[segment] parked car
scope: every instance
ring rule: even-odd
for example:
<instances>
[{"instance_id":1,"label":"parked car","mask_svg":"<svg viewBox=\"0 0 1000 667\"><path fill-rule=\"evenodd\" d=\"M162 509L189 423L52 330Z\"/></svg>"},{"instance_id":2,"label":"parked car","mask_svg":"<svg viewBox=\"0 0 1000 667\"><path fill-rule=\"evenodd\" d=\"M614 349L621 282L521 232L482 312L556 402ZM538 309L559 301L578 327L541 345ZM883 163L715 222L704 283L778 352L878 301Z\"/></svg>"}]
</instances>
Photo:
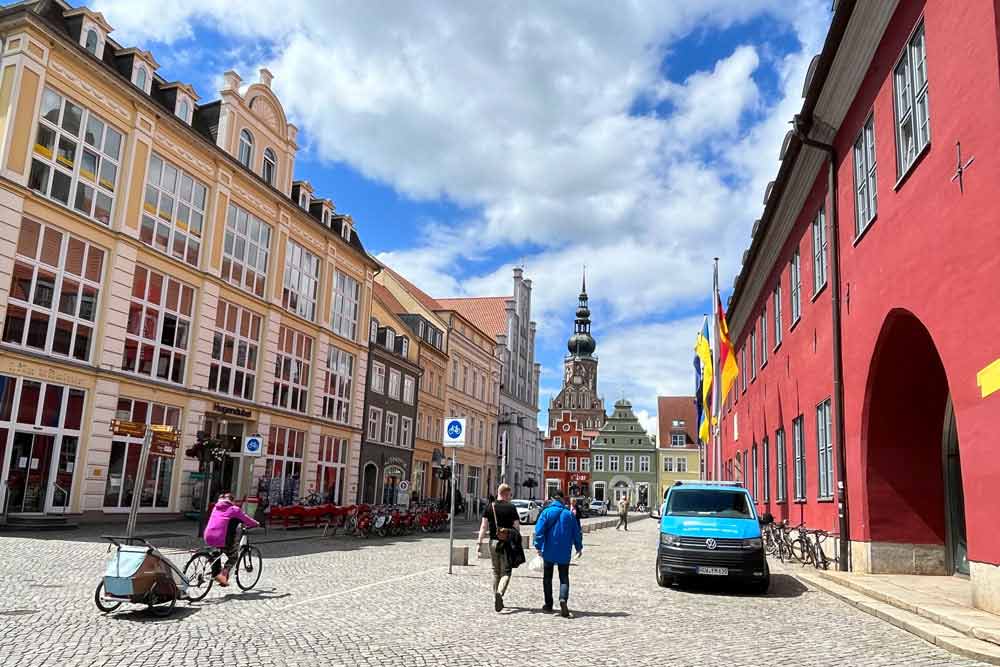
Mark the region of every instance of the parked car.
<instances>
[{"instance_id":1,"label":"parked car","mask_svg":"<svg viewBox=\"0 0 1000 667\"><path fill-rule=\"evenodd\" d=\"M606 501L595 500L590 503L589 510L592 514L602 516L607 516L608 512L608 507Z\"/></svg>"},{"instance_id":2,"label":"parked car","mask_svg":"<svg viewBox=\"0 0 1000 667\"><path fill-rule=\"evenodd\" d=\"M512 503L517 510L520 523L525 524L534 524L537 520L541 511L541 506L534 501L524 500L513 500Z\"/></svg>"}]
</instances>

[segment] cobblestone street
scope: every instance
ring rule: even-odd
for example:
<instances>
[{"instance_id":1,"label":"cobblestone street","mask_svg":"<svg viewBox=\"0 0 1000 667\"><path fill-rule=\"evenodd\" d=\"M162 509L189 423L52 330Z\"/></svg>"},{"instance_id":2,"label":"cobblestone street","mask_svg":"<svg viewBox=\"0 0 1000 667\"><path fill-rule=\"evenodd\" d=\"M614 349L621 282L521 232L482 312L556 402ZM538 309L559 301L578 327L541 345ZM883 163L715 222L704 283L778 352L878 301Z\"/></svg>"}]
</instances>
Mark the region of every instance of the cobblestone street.
<instances>
[{"instance_id":1,"label":"cobblestone street","mask_svg":"<svg viewBox=\"0 0 1000 667\"><path fill-rule=\"evenodd\" d=\"M390 540L310 539L264 543L264 574L255 592L216 588L199 604L180 603L171 619L156 619L140 607L125 605L110 616L99 613L91 600L107 559L107 547L96 538L67 534L50 539L3 536L0 545L0 663L20 667L102 665L530 665L579 664L610 665L974 665L780 574L775 576L771 592L765 599L724 591L657 588L653 575L656 523L638 520L628 533L607 529L585 535L584 555L571 570L570 606L577 616L569 620L541 613L541 576L521 567L515 574L502 614L493 612L488 561L476 561L447 575L447 533ZM184 551L172 548L165 551L183 566ZM284 535L274 530L266 540Z\"/></svg>"}]
</instances>

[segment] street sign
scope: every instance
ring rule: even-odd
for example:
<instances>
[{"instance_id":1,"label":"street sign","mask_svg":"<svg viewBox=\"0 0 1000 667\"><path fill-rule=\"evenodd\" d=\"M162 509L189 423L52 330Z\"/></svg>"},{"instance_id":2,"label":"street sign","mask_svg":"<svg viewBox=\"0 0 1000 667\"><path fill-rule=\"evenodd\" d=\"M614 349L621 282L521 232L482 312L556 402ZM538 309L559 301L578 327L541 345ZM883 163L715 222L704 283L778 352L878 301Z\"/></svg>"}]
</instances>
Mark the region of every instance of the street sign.
<instances>
[{"instance_id":1,"label":"street sign","mask_svg":"<svg viewBox=\"0 0 1000 667\"><path fill-rule=\"evenodd\" d=\"M405 480L400 482L398 486L399 490L404 492L408 490L410 485L408 481Z\"/></svg>"},{"instance_id":2,"label":"street sign","mask_svg":"<svg viewBox=\"0 0 1000 667\"><path fill-rule=\"evenodd\" d=\"M208 473L198 471L194 471L189 473L189 475L191 480L204 480Z\"/></svg>"},{"instance_id":3,"label":"street sign","mask_svg":"<svg viewBox=\"0 0 1000 667\"><path fill-rule=\"evenodd\" d=\"M443 447L461 448L465 446L466 418L454 418L446 421L445 426L445 431L443 435Z\"/></svg>"},{"instance_id":4,"label":"street sign","mask_svg":"<svg viewBox=\"0 0 1000 667\"><path fill-rule=\"evenodd\" d=\"M110 429L113 434L121 436L140 437L144 437L146 430L146 425L141 422L137 422L112 419L110 423Z\"/></svg>"},{"instance_id":5,"label":"street sign","mask_svg":"<svg viewBox=\"0 0 1000 667\"><path fill-rule=\"evenodd\" d=\"M243 451L244 454L250 456L261 456L263 453L263 436L259 434L254 434L245 438L244 442Z\"/></svg>"}]
</instances>

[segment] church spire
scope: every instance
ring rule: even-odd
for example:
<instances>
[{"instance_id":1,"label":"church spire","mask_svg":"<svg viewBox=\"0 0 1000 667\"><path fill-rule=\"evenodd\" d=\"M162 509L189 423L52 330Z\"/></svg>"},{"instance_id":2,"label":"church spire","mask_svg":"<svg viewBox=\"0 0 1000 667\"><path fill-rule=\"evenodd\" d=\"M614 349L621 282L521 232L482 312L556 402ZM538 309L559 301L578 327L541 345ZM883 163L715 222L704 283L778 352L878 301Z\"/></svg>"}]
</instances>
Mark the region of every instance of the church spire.
<instances>
[{"instance_id":1,"label":"church spire","mask_svg":"<svg viewBox=\"0 0 1000 667\"><path fill-rule=\"evenodd\" d=\"M589 298L586 291L586 278L584 269L582 288L576 313L574 332L567 344L570 354L582 357L590 357L596 348L596 342L590 332L591 323L590 319Z\"/></svg>"}]
</instances>

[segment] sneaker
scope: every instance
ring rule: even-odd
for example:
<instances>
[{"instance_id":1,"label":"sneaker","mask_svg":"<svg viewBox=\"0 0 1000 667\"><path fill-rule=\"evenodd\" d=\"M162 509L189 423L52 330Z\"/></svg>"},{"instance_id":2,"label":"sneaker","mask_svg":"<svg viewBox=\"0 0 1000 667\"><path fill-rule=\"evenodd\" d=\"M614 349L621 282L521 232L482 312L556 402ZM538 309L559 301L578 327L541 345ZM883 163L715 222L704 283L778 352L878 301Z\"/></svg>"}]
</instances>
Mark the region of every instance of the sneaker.
<instances>
[{"instance_id":1,"label":"sneaker","mask_svg":"<svg viewBox=\"0 0 1000 667\"><path fill-rule=\"evenodd\" d=\"M543 605L542 610L545 613L552 613L554 608L550 605Z\"/></svg>"},{"instance_id":2,"label":"sneaker","mask_svg":"<svg viewBox=\"0 0 1000 667\"><path fill-rule=\"evenodd\" d=\"M495 593L495 611L498 612L502 611L504 607L502 594Z\"/></svg>"},{"instance_id":3,"label":"sneaker","mask_svg":"<svg viewBox=\"0 0 1000 667\"><path fill-rule=\"evenodd\" d=\"M228 578L225 574L220 574L215 577L216 582L221 586L224 587L228 586Z\"/></svg>"},{"instance_id":4,"label":"sneaker","mask_svg":"<svg viewBox=\"0 0 1000 667\"><path fill-rule=\"evenodd\" d=\"M568 607L567 601L561 599L560 604L560 615L564 618L570 618L570 613Z\"/></svg>"}]
</instances>

